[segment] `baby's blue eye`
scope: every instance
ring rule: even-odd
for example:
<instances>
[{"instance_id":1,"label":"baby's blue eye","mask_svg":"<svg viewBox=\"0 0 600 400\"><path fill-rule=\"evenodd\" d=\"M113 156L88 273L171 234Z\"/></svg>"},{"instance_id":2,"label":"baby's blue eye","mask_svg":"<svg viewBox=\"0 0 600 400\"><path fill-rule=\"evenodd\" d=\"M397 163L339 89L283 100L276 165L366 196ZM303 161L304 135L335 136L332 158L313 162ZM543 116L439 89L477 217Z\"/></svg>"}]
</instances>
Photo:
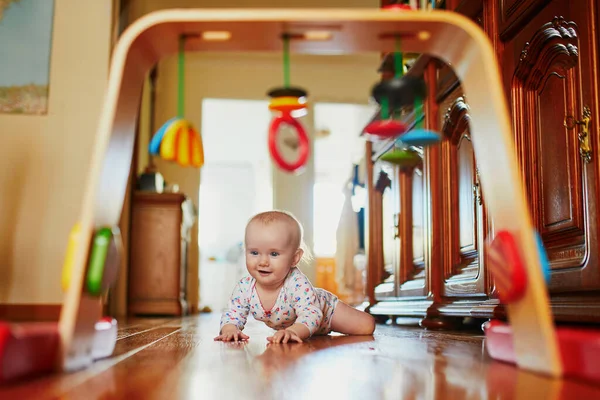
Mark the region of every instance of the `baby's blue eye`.
<instances>
[{"instance_id":1,"label":"baby's blue eye","mask_svg":"<svg viewBox=\"0 0 600 400\"><path fill-rule=\"evenodd\" d=\"M277 252L272 252L269 254L273 257L276 257L280 254Z\"/></svg>"},{"instance_id":2,"label":"baby's blue eye","mask_svg":"<svg viewBox=\"0 0 600 400\"><path fill-rule=\"evenodd\" d=\"M255 256L259 254L258 253L257 251L250 251L250 254Z\"/></svg>"}]
</instances>

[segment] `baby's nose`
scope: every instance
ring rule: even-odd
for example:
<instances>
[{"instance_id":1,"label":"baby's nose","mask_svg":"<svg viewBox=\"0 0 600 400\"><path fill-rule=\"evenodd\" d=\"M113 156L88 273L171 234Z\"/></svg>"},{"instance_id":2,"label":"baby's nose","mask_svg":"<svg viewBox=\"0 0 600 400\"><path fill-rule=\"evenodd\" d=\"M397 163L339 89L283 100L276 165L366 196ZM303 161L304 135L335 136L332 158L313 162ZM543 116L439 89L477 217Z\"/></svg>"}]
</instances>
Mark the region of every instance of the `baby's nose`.
<instances>
[{"instance_id":1,"label":"baby's nose","mask_svg":"<svg viewBox=\"0 0 600 400\"><path fill-rule=\"evenodd\" d=\"M268 265L269 261L268 257L266 256L261 256L259 260L259 264L264 266Z\"/></svg>"}]
</instances>

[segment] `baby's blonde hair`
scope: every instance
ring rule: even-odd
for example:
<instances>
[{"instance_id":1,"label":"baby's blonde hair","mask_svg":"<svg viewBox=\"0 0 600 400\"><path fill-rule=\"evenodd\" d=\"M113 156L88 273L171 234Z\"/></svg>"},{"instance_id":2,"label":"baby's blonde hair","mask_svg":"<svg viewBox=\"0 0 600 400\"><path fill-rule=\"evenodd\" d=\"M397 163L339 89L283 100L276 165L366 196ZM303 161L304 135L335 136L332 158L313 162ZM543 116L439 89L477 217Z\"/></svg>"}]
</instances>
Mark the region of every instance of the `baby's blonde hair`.
<instances>
[{"instance_id":1,"label":"baby's blonde hair","mask_svg":"<svg viewBox=\"0 0 600 400\"><path fill-rule=\"evenodd\" d=\"M299 263L309 263L313 258L304 240L304 233L303 226L293 214L287 211L277 210L270 211L262 212L253 216L248 222L246 226L246 231L252 222L259 222L267 225L274 222L287 222L294 226L295 231L293 237L295 240L295 247L303 250L303 255Z\"/></svg>"}]
</instances>

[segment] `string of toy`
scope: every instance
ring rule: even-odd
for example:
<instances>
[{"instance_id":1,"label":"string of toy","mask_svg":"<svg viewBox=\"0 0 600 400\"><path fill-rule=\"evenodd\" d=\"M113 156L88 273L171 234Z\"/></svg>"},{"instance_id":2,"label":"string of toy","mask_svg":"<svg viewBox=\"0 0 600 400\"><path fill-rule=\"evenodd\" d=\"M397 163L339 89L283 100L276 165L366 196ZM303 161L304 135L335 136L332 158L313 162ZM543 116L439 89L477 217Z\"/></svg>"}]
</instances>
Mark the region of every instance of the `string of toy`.
<instances>
[{"instance_id":1,"label":"string of toy","mask_svg":"<svg viewBox=\"0 0 600 400\"><path fill-rule=\"evenodd\" d=\"M421 97L416 94L414 103L415 117L415 127L422 130L424 121L423 110L424 106ZM435 9L435 0L431 0L431 10ZM422 5L422 9L425 9L426 0L423 0Z\"/></svg>"},{"instance_id":2,"label":"string of toy","mask_svg":"<svg viewBox=\"0 0 600 400\"><path fill-rule=\"evenodd\" d=\"M183 119L184 115L184 68L185 62L184 55L185 37L181 36L179 39L178 69L178 95L177 114L178 118Z\"/></svg>"},{"instance_id":3,"label":"string of toy","mask_svg":"<svg viewBox=\"0 0 600 400\"><path fill-rule=\"evenodd\" d=\"M290 85L290 56L289 51L290 39L289 35L283 35L283 69L284 87L289 89Z\"/></svg>"},{"instance_id":4,"label":"string of toy","mask_svg":"<svg viewBox=\"0 0 600 400\"><path fill-rule=\"evenodd\" d=\"M401 41L399 36L396 36L395 43L394 59L395 69L394 67L395 73L395 77L400 79L403 75L403 55L401 51ZM388 99L385 95L381 100L381 105L382 119L386 119L390 117L389 103Z\"/></svg>"}]
</instances>

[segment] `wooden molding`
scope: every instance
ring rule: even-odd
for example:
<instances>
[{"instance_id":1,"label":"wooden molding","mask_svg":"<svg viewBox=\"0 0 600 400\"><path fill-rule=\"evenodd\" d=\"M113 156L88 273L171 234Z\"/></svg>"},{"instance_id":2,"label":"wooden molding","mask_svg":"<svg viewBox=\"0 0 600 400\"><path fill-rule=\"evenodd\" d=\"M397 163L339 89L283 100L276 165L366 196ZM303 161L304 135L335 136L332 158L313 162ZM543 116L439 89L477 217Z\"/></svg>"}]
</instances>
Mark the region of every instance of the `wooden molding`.
<instances>
[{"instance_id":1,"label":"wooden molding","mask_svg":"<svg viewBox=\"0 0 600 400\"><path fill-rule=\"evenodd\" d=\"M554 109L543 108L545 103L560 98L564 99L565 116L560 115L558 121L570 114L579 118L581 91L584 78L579 67L580 61L579 41L576 23L556 16L551 21L544 23L531 37L524 46L517 61L511 91L517 147L520 151L521 174L528 196L534 224L542 236L553 270L586 266L587 236L589 230L586 226L585 207L589 202L585 182L586 176L579 154L579 143L576 130L567 130L552 121ZM568 195L561 196L561 201L566 203L569 210L568 216L560 215L551 208L555 201L550 199L547 192L562 187L568 188ZM577 288L584 280L579 273L574 273L572 278L563 278L551 288L571 285ZM583 273L590 277L599 275L593 268L582 268ZM551 168L554 172L550 179L547 171ZM558 171L563 171L557 178Z\"/></svg>"},{"instance_id":2,"label":"wooden molding","mask_svg":"<svg viewBox=\"0 0 600 400\"><path fill-rule=\"evenodd\" d=\"M464 95L457 98L447 110L444 119L442 130L443 135L449 139L450 139L451 143L455 145L459 143L460 139L462 138L463 132L469 129L470 116L469 115L469 108Z\"/></svg>"},{"instance_id":3,"label":"wooden molding","mask_svg":"<svg viewBox=\"0 0 600 400\"><path fill-rule=\"evenodd\" d=\"M60 316L61 308L61 304L0 304L0 320L20 322L29 321L58 321Z\"/></svg>"},{"instance_id":4,"label":"wooden molding","mask_svg":"<svg viewBox=\"0 0 600 400\"><path fill-rule=\"evenodd\" d=\"M575 22L566 22L562 17L555 17L552 22L545 23L535 34L530 41L526 43L521 53L520 59L515 71L515 78L524 81L527 87L539 90L551 72L555 72L562 75L565 71L575 67L577 65L579 56L578 51L578 39Z\"/></svg>"}]
</instances>

